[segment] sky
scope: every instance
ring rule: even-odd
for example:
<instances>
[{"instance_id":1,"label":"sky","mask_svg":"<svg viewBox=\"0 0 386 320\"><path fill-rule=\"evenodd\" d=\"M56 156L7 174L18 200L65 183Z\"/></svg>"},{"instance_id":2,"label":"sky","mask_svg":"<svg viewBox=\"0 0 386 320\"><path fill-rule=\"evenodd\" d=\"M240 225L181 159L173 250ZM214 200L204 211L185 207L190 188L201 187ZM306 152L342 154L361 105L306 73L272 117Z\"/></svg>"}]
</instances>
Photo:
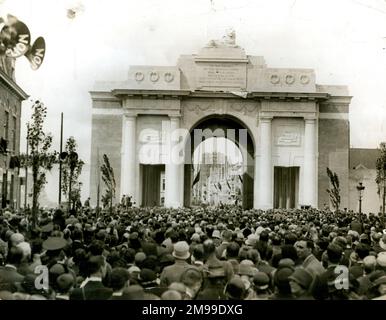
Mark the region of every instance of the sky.
<instances>
[{"instance_id":1,"label":"sky","mask_svg":"<svg viewBox=\"0 0 386 320\"><path fill-rule=\"evenodd\" d=\"M89 173L88 168L91 145L91 101L89 93L96 81L122 81L126 79L130 65L175 65L179 55L197 53L209 40L221 38L227 28L232 27L236 32L236 42L250 55L263 56L269 68L311 68L315 70L317 84L347 85L353 98L350 107L351 147L374 148L386 139L386 0L380 0L205 0L54 0L0 0L0 15L13 14L28 25L33 40L40 36L45 38L47 48L44 61L39 70L33 71L25 58L19 58L16 63L16 81L31 98L23 104L21 152L25 150L26 121L30 119L32 100L40 99L49 108L45 128L54 135L53 147L59 150L60 112L64 113L64 140L73 135L78 143L79 156L87 163L81 180L84 184L82 199L88 198ZM49 175L49 196L54 202L57 197L57 171ZM66 9L82 7L73 19L68 18Z\"/></svg>"}]
</instances>

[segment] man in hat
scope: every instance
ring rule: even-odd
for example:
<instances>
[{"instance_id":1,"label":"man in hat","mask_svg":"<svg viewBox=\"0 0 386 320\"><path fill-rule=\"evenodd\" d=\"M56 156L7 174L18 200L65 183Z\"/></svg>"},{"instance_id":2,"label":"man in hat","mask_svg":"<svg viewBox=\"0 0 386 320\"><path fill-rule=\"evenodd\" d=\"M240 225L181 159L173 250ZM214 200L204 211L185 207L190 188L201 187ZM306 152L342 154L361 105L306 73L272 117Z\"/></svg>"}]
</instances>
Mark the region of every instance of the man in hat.
<instances>
[{"instance_id":1,"label":"man in hat","mask_svg":"<svg viewBox=\"0 0 386 320\"><path fill-rule=\"evenodd\" d=\"M269 287L270 281L270 277L264 272L259 271L254 275L253 280L253 284L255 291L255 295L257 300L267 300L272 293Z\"/></svg>"},{"instance_id":2,"label":"man in hat","mask_svg":"<svg viewBox=\"0 0 386 320\"><path fill-rule=\"evenodd\" d=\"M227 284L225 290L226 299L229 300L243 300L246 298L247 292L245 285L241 278L237 276L234 276Z\"/></svg>"},{"instance_id":3,"label":"man in hat","mask_svg":"<svg viewBox=\"0 0 386 320\"><path fill-rule=\"evenodd\" d=\"M181 277L181 281L186 287L186 291L187 299L193 300L195 299L197 294L201 288L203 280L202 274L203 273L195 268L190 268L186 270L185 271Z\"/></svg>"},{"instance_id":4,"label":"man in hat","mask_svg":"<svg viewBox=\"0 0 386 320\"><path fill-rule=\"evenodd\" d=\"M161 274L160 281L161 286L168 287L171 283L176 282L180 282L182 273L192 266L185 261L190 257L189 246L186 241L180 241L175 243L172 255L175 259L175 264L171 265L164 268Z\"/></svg>"},{"instance_id":5,"label":"man in hat","mask_svg":"<svg viewBox=\"0 0 386 320\"><path fill-rule=\"evenodd\" d=\"M111 296L110 300L123 300L125 299L121 296L123 295L123 291L129 286L129 280L130 276L129 271L124 268L118 267L112 270L110 281L110 286L113 290L112 296Z\"/></svg>"},{"instance_id":6,"label":"man in hat","mask_svg":"<svg viewBox=\"0 0 386 320\"><path fill-rule=\"evenodd\" d=\"M205 256L207 257L206 262L203 269L204 281L203 285L203 289L198 295L198 299L202 300L209 299L224 299L224 289L227 282L232 278L234 274L232 265L227 261L221 261L217 258L216 253L215 246L214 242L210 238L203 243Z\"/></svg>"},{"instance_id":7,"label":"man in hat","mask_svg":"<svg viewBox=\"0 0 386 320\"><path fill-rule=\"evenodd\" d=\"M12 292L16 292L18 284L22 283L24 276L18 273L17 269L21 262L23 257L23 252L21 248L15 247L11 247L8 253L5 266L0 268L0 290L6 290Z\"/></svg>"},{"instance_id":8,"label":"man in hat","mask_svg":"<svg viewBox=\"0 0 386 320\"><path fill-rule=\"evenodd\" d=\"M70 295L70 300L107 300L112 296L113 290L104 286L102 283L102 279L106 276L106 265L105 260L103 256L91 256L88 261L88 269L89 275L79 288L73 290Z\"/></svg>"},{"instance_id":9,"label":"man in hat","mask_svg":"<svg viewBox=\"0 0 386 320\"><path fill-rule=\"evenodd\" d=\"M69 294L75 284L75 280L72 274L68 273L64 273L59 276L56 280L56 289L57 287L56 293L55 300L68 300L70 299Z\"/></svg>"},{"instance_id":10,"label":"man in hat","mask_svg":"<svg viewBox=\"0 0 386 320\"><path fill-rule=\"evenodd\" d=\"M289 278L290 288L291 286L291 291L295 299L302 300L314 300L310 293L311 285L313 281L313 277L312 274L305 269L303 268L299 268L294 271L294 272Z\"/></svg>"}]
</instances>

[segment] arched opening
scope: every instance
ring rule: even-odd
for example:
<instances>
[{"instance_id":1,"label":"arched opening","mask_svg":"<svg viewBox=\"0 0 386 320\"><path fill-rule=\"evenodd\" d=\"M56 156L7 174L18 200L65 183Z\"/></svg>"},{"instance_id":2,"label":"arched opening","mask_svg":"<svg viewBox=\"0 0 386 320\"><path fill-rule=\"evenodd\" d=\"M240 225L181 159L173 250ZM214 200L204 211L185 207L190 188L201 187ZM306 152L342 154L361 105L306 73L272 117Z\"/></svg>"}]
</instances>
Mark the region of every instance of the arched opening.
<instances>
[{"instance_id":1,"label":"arched opening","mask_svg":"<svg viewBox=\"0 0 386 320\"><path fill-rule=\"evenodd\" d=\"M205 140L195 149L192 158L193 180L192 184L191 201L191 205L196 206L205 204L212 206L228 205L230 204L242 206L242 199L243 181L242 176L247 168L243 166L243 160L242 153L235 143L228 139L221 137L218 138L214 137Z\"/></svg>"},{"instance_id":2,"label":"arched opening","mask_svg":"<svg viewBox=\"0 0 386 320\"><path fill-rule=\"evenodd\" d=\"M237 187L241 188L239 196L241 197L237 203L241 202L244 209L248 209L253 208L253 191L254 169L254 145L252 136L246 126L237 118L227 115L212 115L202 119L192 127L186 142L185 149L184 184L184 206L189 207L198 203L197 196L200 195L200 199L203 200L204 191L206 191L206 198L205 203L214 205L218 204L221 198L224 200L227 194L226 190L235 190L228 196L235 197L237 192ZM201 150L201 161L202 159L202 146L208 146L212 145L212 156L208 155L206 157L213 159L213 152L218 153L213 146L217 141L217 149L220 141L231 146L234 159L227 159L234 164L238 162L240 174L236 174L237 170L232 175L232 185L230 182L230 171L226 174L228 169L235 170L234 166L226 168L225 165L220 163L215 166L207 166L204 170L203 175L198 176L199 168L198 164ZM210 177L210 170L214 173L220 174L216 177L217 189ZM194 188L199 188L202 192L194 191ZM221 153L232 158L232 155ZM201 180L199 187L195 185ZM205 177L206 181L200 179Z\"/></svg>"}]
</instances>

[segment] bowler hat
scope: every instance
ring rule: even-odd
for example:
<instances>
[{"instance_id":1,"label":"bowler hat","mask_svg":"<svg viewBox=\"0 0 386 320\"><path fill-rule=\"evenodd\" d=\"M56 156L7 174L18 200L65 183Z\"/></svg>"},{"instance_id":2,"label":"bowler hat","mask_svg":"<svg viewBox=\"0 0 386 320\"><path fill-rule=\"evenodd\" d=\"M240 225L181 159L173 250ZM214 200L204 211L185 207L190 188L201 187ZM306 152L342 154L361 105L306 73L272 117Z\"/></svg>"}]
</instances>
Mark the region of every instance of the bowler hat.
<instances>
[{"instance_id":1,"label":"bowler hat","mask_svg":"<svg viewBox=\"0 0 386 320\"><path fill-rule=\"evenodd\" d=\"M253 246L257 243L258 239L258 236L254 234L250 234L245 242L246 245Z\"/></svg>"},{"instance_id":2,"label":"bowler hat","mask_svg":"<svg viewBox=\"0 0 386 320\"><path fill-rule=\"evenodd\" d=\"M268 275L264 272L260 272L260 271L256 273L253 278L253 282L256 287L261 290L264 290L268 288L269 286L270 279Z\"/></svg>"},{"instance_id":3,"label":"bowler hat","mask_svg":"<svg viewBox=\"0 0 386 320\"><path fill-rule=\"evenodd\" d=\"M245 298L246 292L246 288L244 283L240 277L235 276L230 280L226 286L226 294L229 299L234 300L242 300Z\"/></svg>"},{"instance_id":4,"label":"bowler hat","mask_svg":"<svg viewBox=\"0 0 386 320\"><path fill-rule=\"evenodd\" d=\"M189 250L189 246L187 242L185 241L180 241L175 244L174 245L174 249L172 254L176 259L185 260L189 258L190 254Z\"/></svg>"},{"instance_id":5,"label":"bowler hat","mask_svg":"<svg viewBox=\"0 0 386 320\"><path fill-rule=\"evenodd\" d=\"M378 252L377 263L380 267L386 267L386 252L380 252L379 254Z\"/></svg>"},{"instance_id":6,"label":"bowler hat","mask_svg":"<svg viewBox=\"0 0 386 320\"><path fill-rule=\"evenodd\" d=\"M62 249L67 245L67 241L65 239L58 237L49 237L48 239L44 241L42 245L44 249L50 251Z\"/></svg>"},{"instance_id":7,"label":"bowler hat","mask_svg":"<svg viewBox=\"0 0 386 320\"><path fill-rule=\"evenodd\" d=\"M56 281L59 289L62 291L66 292L67 291L75 284L75 280L73 276L69 273L64 273L59 276Z\"/></svg>"},{"instance_id":8,"label":"bowler hat","mask_svg":"<svg viewBox=\"0 0 386 320\"><path fill-rule=\"evenodd\" d=\"M313 278L311 274L306 270L302 268L297 268L291 276L289 276L289 280L293 280L305 289L308 289L310 286L312 282Z\"/></svg>"}]
</instances>

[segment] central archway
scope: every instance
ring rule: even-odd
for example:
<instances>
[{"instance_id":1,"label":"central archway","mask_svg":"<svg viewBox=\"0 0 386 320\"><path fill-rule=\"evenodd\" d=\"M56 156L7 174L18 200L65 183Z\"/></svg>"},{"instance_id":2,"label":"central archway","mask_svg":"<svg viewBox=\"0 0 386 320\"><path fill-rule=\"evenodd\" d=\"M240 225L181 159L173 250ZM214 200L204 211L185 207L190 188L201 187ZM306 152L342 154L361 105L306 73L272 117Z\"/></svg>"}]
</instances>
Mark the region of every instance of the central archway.
<instances>
[{"instance_id":1,"label":"central archway","mask_svg":"<svg viewBox=\"0 0 386 320\"><path fill-rule=\"evenodd\" d=\"M184 183L184 206L189 208L192 204L192 185L196 177L193 174L192 158L195 150L205 139L223 137L233 142L240 150L242 154L243 164L243 173L240 178L242 181L242 204L244 209L249 209L253 208L254 190L254 163L255 145L252 134L245 124L239 119L230 115L213 114L202 118L198 121L190 128L185 147Z\"/></svg>"}]
</instances>

